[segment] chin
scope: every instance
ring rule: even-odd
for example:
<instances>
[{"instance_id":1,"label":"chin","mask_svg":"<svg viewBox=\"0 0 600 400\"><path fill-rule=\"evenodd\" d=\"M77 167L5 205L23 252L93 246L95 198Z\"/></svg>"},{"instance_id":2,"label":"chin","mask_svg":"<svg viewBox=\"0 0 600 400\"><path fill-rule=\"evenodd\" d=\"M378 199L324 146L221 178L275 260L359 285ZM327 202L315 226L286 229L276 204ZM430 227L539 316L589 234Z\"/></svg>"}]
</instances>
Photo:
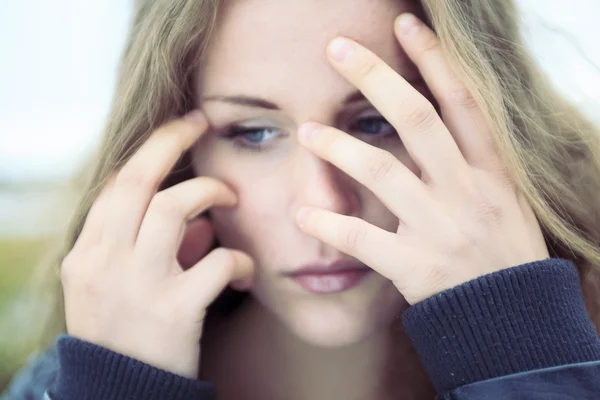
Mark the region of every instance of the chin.
<instances>
[{"instance_id":1,"label":"chin","mask_svg":"<svg viewBox=\"0 0 600 400\"><path fill-rule=\"evenodd\" d=\"M283 322L291 332L305 342L320 347L344 347L359 343L388 328L393 320L375 320L365 315L358 315L337 309L333 306L307 306L297 305L295 310L291 310L290 314L284 317Z\"/></svg>"},{"instance_id":2,"label":"chin","mask_svg":"<svg viewBox=\"0 0 600 400\"><path fill-rule=\"evenodd\" d=\"M360 286L351 290L339 293L327 295L316 295L294 291L281 290L276 292L270 291L270 295L264 296L265 292L259 290L254 296L262 306L268 309L290 333L307 343L320 347L342 347L357 344L389 329L406 306L406 301L391 282L381 276L377 275Z\"/></svg>"}]
</instances>

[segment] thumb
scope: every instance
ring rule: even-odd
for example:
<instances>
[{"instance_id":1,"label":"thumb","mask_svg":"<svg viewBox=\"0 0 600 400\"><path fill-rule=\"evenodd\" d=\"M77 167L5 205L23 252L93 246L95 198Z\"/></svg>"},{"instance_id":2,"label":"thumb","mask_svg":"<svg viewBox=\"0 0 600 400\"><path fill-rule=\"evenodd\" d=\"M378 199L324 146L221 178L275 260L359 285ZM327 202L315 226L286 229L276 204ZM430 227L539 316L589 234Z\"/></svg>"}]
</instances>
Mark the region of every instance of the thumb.
<instances>
[{"instance_id":1,"label":"thumb","mask_svg":"<svg viewBox=\"0 0 600 400\"><path fill-rule=\"evenodd\" d=\"M214 230L210 221L205 217L200 217L189 222L186 229L177 254L177 260L184 271L187 270L198 262L208 253L212 246L215 239Z\"/></svg>"},{"instance_id":2,"label":"thumb","mask_svg":"<svg viewBox=\"0 0 600 400\"><path fill-rule=\"evenodd\" d=\"M206 257L183 273L175 278L182 281L180 291L184 296L188 297L197 309L204 309L215 300L218 295L232 282L237 281L251 281L254 271L254 263L250 256L245 253L238 250L220 247L211 251Z\"/></svg>"}]
</instances>

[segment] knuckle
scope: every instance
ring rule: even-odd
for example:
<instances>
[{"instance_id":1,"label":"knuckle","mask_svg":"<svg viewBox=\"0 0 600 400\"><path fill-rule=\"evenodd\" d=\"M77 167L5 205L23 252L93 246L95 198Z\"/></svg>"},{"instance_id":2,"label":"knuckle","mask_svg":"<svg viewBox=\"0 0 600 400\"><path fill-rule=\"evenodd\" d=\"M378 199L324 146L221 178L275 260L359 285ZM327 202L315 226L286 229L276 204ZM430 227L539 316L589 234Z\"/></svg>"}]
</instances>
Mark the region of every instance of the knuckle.
<instances>
[{"instance_id":1,"label":"knuckle","mask_svg":"<svg viewBox=\"0 0 600 400\"><path fill-rule=\"evenodd\" d=\"M73 252L69 252L63 259L60 268L60 277L61 281L64 285L68 284L71 280L74 268L77 263L76 258Z\"/></svg>"},{"instance_id":2,"label":"knuckle","mask_svg":"<svg viewBox=\"0 0 600 400\"><path fill-rule=\"evenodd\" d=\"M406 120L408 124L418 131L426 131L433 127L438 117L435 108L430 104L428 103L423 105L419 105L412 109L407 115Z\"/></svg>"},{"instance_id":3,"label":"knuckle","mask_svg":"<svg viewBox=\"0 0 600 400\"><path fill-rule=\"evenodd\" d=\"M471 109L477 107L477 104L470 90L468 90L465 86L461 85L456 88L452 90L450 90L446 96L447 100L446 101L447 105L450 106L457 105L463 108Z\"/></svg>"},{"instance_id":4,"label":"knuckle","mask_svg":"<svg viewBox=\"0 0 600 400\"><path fill-rule=\"evenodd\" d=\"M87 279L98 279L98 273L103 274L106 267L112 264L111 252L106 249L99 246L94 246L84 249L73 249L63 257L60 266L60 278L63 285L75 281L78 283Z\"/></svg>"},{"instance_id":5,"label":"knuckle","mask_svg":"<svg viewBox=\"0 0 600 400\"><path fill-rule=\"evenodd\" d=\"M487 224L498 225L504 217L505 210L502 203L499 198L481 188L473 183L472 183L467 186L467 192L470 199L470 204L472 204L477 221Z\"/></svg>"},{"instance_id":6,"label":"knuckle","mask_svg":"<svg viewBox=\"0 0 600 400\"><path fill-rule=\"evenodd\" d=\"M91 296L100 296L102 291L104 290L104 284L106 280L105 276L94 269L85 268L80 256L68 255L63 259L60 270L60 274L61 282L64 288L72 290L76 288L77 292L83 294L88 297Z\"/></svg>"},{"instance_id":7,"label":"knuckle","mask_svg":"<svg viewBox=\"0 0 600 400\"><path fill-rule=\"evenodd\" d=\"M118 175L117 180L119 185L128 188L132 188L146 190L154 190L157 185L154 179L148 174L138 170L132 166L128 166L121 171Z\"/></svg>"},{"instance_id":8,"label":"knuckle","mask_svg":"<svg viewBox=\"0 0 600 400\"><path fill-rule=\"evenodd\" d=\"M499 226L504 217L504 209L500 205L495 202L491 201L485 201L479 203L477 210L478 215L480 220L485 221L488 225L495 226Z\"/></svg>"},{"instance_id":9,"label":"knuckle","mask_svg":"<svg viewBox=\"0 0 600 400\"><path fill-rule=\"evenodd\" d=\"M429 36L429 34L426 39L422 42L421 50L423 54L438 53L441 49L441 45L440 41L437 36L433 35Z\"/></svg>"},{"instance_id":10,"label":"knuckle","mask_svg":"<svg viewBox=\"0 0 600 400\"><path fill-rule=\"evenodd\" d=\"M78 293L82 293L86 298L93 299L104 299L106 298L105 294L107 289L104 285L103 282L93 278L92 276L84 277L77 282L78 289Z\"/></svg>"},{"instance_id":11,"label":"knuckle","mask_svg":"<svg viewBox=\"0 0 600 400\"><path fill-rule=\"evenodd\" d=\"M394 165L398 160L390 153L386 151L379 151L372 155L367 162L369 176L373 181L378 182L384 180L388 176Z\"/></svg>"},{"instance_id":12,"label":"knuckle","mask_svg":"<svg viewBox=\"0 0 600 400\"><path fill-rule=\"evenodd\" d=\"M369 56L363 58L361 62L360 61L356 67L356 74L362 79L366 79L372 76L378 68L378 64L377 60L373 57L367 57Z\"/></svg>"},{"instance_id":13,"label":"knuckle","mask_svg":"<svg viewBox=\"0 0 600 400\"><path fill-rule=\"evenodd\" d=\"M452 257L461 257L469 253L471 248L472 248L473 244L462 232L456 232L456 234L452 234L447 238L446 245L450 249L449 252Z\"/></svg>"},{"instance_id":14,"label":"knuckle","mask_svg":"<svg viewBox=\"0 0 600 400\"><path fill-rule=\"evenodd\" d=\"M364 242L366 235L366 229L362 226L358 224L354 224L343 233L343 239L342 244L345 250L350 252L355 251L359 247L360 243Z\"/></svg>"}]
</instances>

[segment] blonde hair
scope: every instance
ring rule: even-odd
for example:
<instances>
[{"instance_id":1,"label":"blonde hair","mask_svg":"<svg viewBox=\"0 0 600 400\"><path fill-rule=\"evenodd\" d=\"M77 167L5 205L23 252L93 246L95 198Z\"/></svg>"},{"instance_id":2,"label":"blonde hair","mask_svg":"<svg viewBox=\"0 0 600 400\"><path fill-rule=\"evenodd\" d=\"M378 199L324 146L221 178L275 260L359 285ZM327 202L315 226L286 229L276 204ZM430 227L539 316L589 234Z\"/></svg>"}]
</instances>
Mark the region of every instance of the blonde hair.
<instances>
[{"instance_id":1,"label":"blonde hair","mask_svg":"<svg viewBox=\"0 0 600 400\"><path fill-rule=\"evenodd\" d=\"M492 125L495 143L517 185L529 200L542 227L551 255L572 260L579 267L587 310L596 325L600 327L600 188L599 129L555 90L523 44L519 28L519 17L515 5L510 0L421 0L429 22L438 34L444 50ZM83 175L84 187L82 196L63 244L46 270L45 287L50 289L39 298L52 302L52 312L39 318L45 324L39 346L48 346L65 327L62 294L57 272L64 257L76 241L87 213L108 176L128 159L160 124L191 109L193 105L193 78L216 22L219 0L138 0L133 21L120 68L114 101L97 156ZM164 185L169 186L184 177L174 175Z\"/></svg>"}]
</instances>

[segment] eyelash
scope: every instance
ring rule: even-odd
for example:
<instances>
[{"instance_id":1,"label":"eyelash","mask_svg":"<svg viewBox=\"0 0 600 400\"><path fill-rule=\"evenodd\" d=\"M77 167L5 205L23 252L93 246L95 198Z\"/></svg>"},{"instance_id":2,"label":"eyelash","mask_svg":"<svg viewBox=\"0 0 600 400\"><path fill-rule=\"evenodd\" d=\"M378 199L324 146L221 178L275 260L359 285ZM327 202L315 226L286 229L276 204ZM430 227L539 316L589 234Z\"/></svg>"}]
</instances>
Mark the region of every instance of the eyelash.
<instances>
[{"instance_id":1,"label":"eyelash","mask_svg":"<svg viewBox=\"0 0 600 400\"><path fill-rule=\"evenodd\" d=\"M265 150L265 145L268 141L250 144L242 139L241 138L245 135L252 133L267 131L278 131L277 128L265 126L266 127L247 127L232 125L223 136L225 139L230 140L237 149L242 150L248 150L258 152ZM382 116L368 116L357 119L350 125L348 131L353 132L360 131L359 124L365 121L373 121L382 122L389 125L393 132L384 134L367 134L367 136L374 136L373 140L374 144L381 145L388 142L387 141L395 130Z\"/></svg>"},{"instance_id":2,"label":"eyelash","mask_svg":"<svg viewBox=\"0 0 600 400\"><path fill-rule=\"evenodd\" d=\"M248 127L238 126L234 125L229 128L227 132L223 137L228 140L232 141L233 145L240 150L249 150L258 152L262 151L266 148L263 143L258 143L250 144L246 143L240 138L244 135L255 132L259 132L269 130L278 130L275 128L266 126L264 127Z\"/></svg>"}]
</instances>

